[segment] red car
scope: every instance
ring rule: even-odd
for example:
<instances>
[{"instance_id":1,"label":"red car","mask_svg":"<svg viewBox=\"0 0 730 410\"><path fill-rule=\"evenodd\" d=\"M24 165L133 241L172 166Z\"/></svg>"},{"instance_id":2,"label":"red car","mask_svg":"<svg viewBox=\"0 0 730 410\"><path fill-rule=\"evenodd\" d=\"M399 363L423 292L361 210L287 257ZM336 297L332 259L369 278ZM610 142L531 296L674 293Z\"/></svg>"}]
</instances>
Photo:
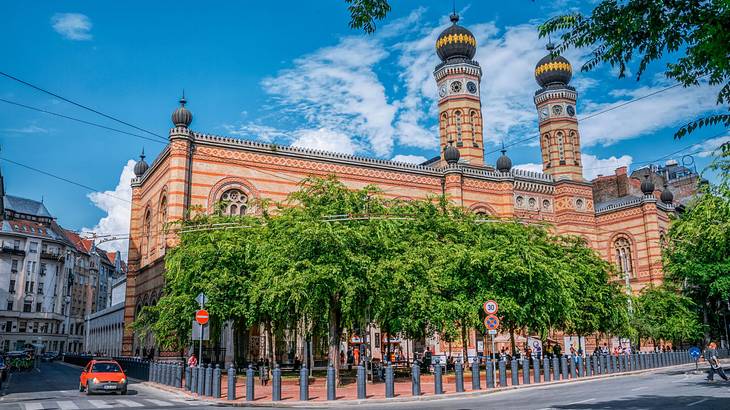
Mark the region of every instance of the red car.
<instances>
[{"instance_id":1,"label":"red car","mask_svg":"<svg viewBox=\"0 0 730 410\"><path fill-rule=\"evenodd\" d=\"M127 378L122 368L116 361L109 359L96 359L89 362L84 368L80 376L79 392L85 391L89 394L100 392L118 392L123 395L127 394Z\"/></svg>"}]
</instances>

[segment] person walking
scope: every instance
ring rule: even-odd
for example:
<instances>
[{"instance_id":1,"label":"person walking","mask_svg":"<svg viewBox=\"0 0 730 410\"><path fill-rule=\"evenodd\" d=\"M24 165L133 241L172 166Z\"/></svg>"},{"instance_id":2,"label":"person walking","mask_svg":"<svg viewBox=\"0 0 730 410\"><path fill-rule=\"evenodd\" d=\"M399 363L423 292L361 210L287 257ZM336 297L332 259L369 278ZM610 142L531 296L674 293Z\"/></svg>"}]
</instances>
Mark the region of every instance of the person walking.
<instances>
[{"instance_id":1,"label":"person walking","mask_svg":"<svg viewBox=\"0 0 730 410\"><path fill-rule=\"evenodd\" d=\"M267 386L269 379L269 372L268 359L260 368L260 377L261 385L263 386Z\"/></svg>"},{"instance_id":2,"label":"person walking","mask_svg":"<svg viewBox=\"0 0 730 410\"><path fill-rule=\"evenodd\" d=\"M708 372L708 381L714 381L714 373L717 372L720 376L720 377L726 381L728 381L728 378L725 373L723 368L720 365L717 355L717 347L714 342L710 342L704 352L704 357L710 366Z\"/></svg>"}]
</instances>

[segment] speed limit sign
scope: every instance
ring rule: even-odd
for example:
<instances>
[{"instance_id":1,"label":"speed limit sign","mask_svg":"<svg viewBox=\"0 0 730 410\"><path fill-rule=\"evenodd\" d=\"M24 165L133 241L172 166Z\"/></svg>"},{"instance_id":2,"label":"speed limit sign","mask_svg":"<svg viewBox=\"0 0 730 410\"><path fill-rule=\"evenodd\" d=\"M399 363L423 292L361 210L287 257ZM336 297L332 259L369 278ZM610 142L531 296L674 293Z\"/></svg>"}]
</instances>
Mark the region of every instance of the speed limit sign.
<instances>
[{"instance_id":1,"label":"speed limit sign","mask_svg":"<svg viewBox=\"0 0 730 410\"><path fill-rule=\"evenodd\" d=\"M492 315L497 313L498 309L498 305L496 301L492 300L489 300L483 304L483 308L484 312L488 315Z\"/></svg>"}]
</instances>

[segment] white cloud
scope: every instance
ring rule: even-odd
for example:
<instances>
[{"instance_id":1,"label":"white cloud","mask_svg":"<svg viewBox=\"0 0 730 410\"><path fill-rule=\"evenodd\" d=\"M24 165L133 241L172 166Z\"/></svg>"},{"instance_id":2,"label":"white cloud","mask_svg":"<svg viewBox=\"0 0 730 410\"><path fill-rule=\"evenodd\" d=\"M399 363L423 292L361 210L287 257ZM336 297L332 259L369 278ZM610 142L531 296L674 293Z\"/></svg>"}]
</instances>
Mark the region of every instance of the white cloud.
<instances>
[{"instance_id":1,"label":"white cloud","mask_svg":"<svg viewBox=\"0 0 730 410\"><path fill-rule=\"evenodd\" d=\"M426 161L428 159L422 156L414 155L397 155L392 158L392 161L401 162L405 163L420 164Z\"/></svg>"},{"instance_id":2,"label":"white cloud","mask_svg":"<svg viewBox=\"0 0 730 410\"><path fill-rule=\"evenodd\" d=\"M586 147L597 145L610 145L619 141L634 138L652 133L667 127L678 126L706 112L715 110L718 87L702 85L702 86L684 88L680 86L631 103L580 122L581 138L582 145ZM612 91L610 95L618 99L610 103L587 101L584 106L585 112L578 117L585 117L640 97L663 90L671 85L664 81L656 81L654 85L630 89L620 89Z\"/></svg>"},{"instance_id":3,"label":"white cloud","mask_svg":"<svg viewBox=\"0 0 730 410\"><path fill-rule=\"evenodd\" d=\"M715 155L717 154L717 150L723 145L730 142L730 135L726 136L720 137L710 139L702 143L696 145L692 148L702 150L698 153L696 155L703 158Z\"/></svg>"},{"instance_id":4,"label":"white cloud","mask_svg":"<svg viewBox=\"0 0 730 410\"><path fill-rule=\"evenodd\" d=\"M625 155L618 157L612 156L608 158L602 159L594 155L583 153L581 156L583 168L583 175L585 179L590 181L600 175L606 175L613 174L616 168L624 166L630 166L634 160L630 155Z\"/></svg>"},{"instance_id":5,"label":"white cloud","mask_svg":"<svg viewBox=\"0 0 730 410\"><path fill-rule=\"evenodd\" d=\"M250 122L249 123L236 125L226 124L222 126L228 134L240 137L246 139L255 139L267 142L272 142L278 138L289 138L290 134L271 126L263 125Z\"/></svg>"},{"instance_id":6,"label":"white cloud","mask_svg":"<svg viewBox=\"0 0 730 410\"><path fill-rule=\"evenodd\" d=\"M86 15L78 13L57 13L51 17L51 22L53 29L66 39L83 41L84 40L91 40L93 37L90 32L92 25L91 21Z\"/></svg>"},{"instance_id":7,"label":"white cloud","mask_svg":"<svg viewBox=\"0 0 730 410\"><path fill-rule=\"evenodd\" d=\"M356 146L348 135L324 128L319 129L301 130L297 132L297 137L291 145L297 147L307 148L324 151L342 153L351 155L356 152Z\"/></svg>"},{"instance_id":8,"label":"white cloud","mask_svg":"<svg viewBox=\"0 0 730 410\"><path fill-rule=\"evenodd\" d=\"M543 169L542 164L534 163L527 163L523 164L519 164L512 167L518 169L519 169L532 172L543 173Z\"/></svg>"},{"instance_id":9,"label":"white cloud","mask_svg":"<svg viewBox=\"0 0 730 410\"><path fill-rule=\"evenodd\" d=\"M2 131L10 133L25 134L44 134L49 133L48 129L31 124L20 128L16 128L4 129Z\"/></svg>"},{"instance_id":10,"label":"white cloud","mask_svg":"<svg viewBox=\"0 0 730 410\"><path fill-rule=\"evenodd\" d=\"M114 190L101 192L93 192L87 195L94 205L105 212L106 216L102 217L94 227L90 228L82 228L82 232L93 232L97 234L104 234L127 235L129 231L131 205L131 181L134 176L133 169L136 163L134 160L129 160L122 170L117 186ZM119 249L125 256L128 251L128 239L105 242L99 246L102 248L115 251Z\"/></svg>"}]
</instances>

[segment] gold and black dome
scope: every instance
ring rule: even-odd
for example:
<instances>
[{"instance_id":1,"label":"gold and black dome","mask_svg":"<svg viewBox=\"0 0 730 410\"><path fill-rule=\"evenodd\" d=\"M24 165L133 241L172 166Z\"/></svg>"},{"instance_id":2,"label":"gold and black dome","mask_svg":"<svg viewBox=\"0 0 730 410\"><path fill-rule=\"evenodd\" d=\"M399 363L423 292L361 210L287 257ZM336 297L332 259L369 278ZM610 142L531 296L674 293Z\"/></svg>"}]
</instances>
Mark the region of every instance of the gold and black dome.
<instances>
[{"instance_id":1,"label":"gold and black dome","mask_svg":"<svg viewBox=\"0 0 730 410\"><path fill-rule=\"evenodd\" d=\"M542 58L537 64L535 70L535 78L538 84L542 87L546 87L550 85L567 85L570 81L572 77L572 68L570 62L562 56L553 56L552 51L554 50L554 46L550 43L548 43L547 47L549 54Z\"/></svg>"},{"instance_id":2,"label":"gold and black dome","mask_svg":"<svg viewBox=\"0 0 730 410\"><path fill-rule=\"evenodd\" d=\"M443 62L453 58L461 58L472 59L476 52L476 40L474 36L470 31L463 27L458 25L459 16L455 13L450 16L450 19L453 24L442 32L439 36L436 42L436 50L438 55Z\"/></svg>"}]
</instances>

